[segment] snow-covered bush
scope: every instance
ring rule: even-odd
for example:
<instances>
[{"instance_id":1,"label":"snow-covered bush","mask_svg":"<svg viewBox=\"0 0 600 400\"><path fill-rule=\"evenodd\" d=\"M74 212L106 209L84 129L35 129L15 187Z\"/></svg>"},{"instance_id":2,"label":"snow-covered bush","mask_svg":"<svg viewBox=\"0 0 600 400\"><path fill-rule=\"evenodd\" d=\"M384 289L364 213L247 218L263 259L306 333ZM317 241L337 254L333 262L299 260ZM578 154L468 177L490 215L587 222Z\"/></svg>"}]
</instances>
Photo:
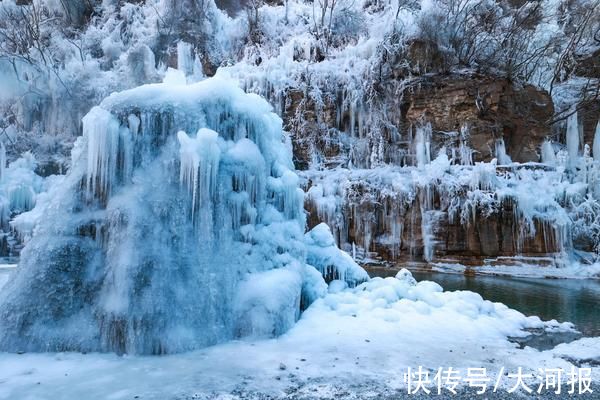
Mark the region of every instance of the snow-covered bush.
<instances>
[{"instance_id":1,"label":"snow-covered bush","mask_svg":"<svg viewBox=\"0 0 600 400\"><path fill-rule=\"evenodd\" d=\"M334 47L340 48L350 44L356 44L360 38L368 33L368 28L366 24L366 19L363 12L350 8L343 8L334 14L331 29L331 40Z\"/></svg>"}]
</instances>

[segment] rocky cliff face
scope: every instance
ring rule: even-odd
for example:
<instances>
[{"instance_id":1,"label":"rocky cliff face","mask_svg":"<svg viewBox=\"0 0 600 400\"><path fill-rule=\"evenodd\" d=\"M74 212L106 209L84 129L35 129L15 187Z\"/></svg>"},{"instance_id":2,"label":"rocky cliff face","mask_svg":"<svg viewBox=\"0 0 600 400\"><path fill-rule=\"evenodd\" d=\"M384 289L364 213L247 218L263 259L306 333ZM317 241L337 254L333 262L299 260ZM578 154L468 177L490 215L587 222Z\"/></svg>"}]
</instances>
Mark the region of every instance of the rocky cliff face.
<instances>
[{"instance_id":1,"label":"rocky cliff face","mask_svg":"<svg viewBox=\"0 0 600 400\"><path fill-rule=\"evenodd\" d=\"M549 124L554 113L553 102L549 94L530 85L519 86L506 79L470 73L424 76L406 81L390 80L374 89L373 98L354 98L342 88L336 93L320 94L315 98L314 93L288 89L284 100L282 114L293 139L295 162L298 169L307 169L318 164L327 167L341 166L370 167L383 163L401 166L416 165L415 148L417 128L430 125L430 154L436 154L443 147L457 151L455 157L468 157L472 162L487 161L497 157L500 145L515 162L539 162L541 144L551 131ZM470 155L462 154L457 150L470 148Z\"/></svg>"},{"instance_id":2,"label":"rocky cliff face","mask_svg":"<svg viewBox=\"0 0 600 400\"><path fill-rule=\"evenodd\" d=\"M549 123L554 112L552 100L548 94L530 85L519 87L506 79L477 75L447 75L422 79L413 91L409 91L404 102L405 113L403 117L411 125L430 122L433 130L432 143L437 151L442 146L459 148L461 138L473 151L473 161L488 161L497 156L496 149L498 141L503 140L512 160L518 162L538 162L540 158L539 147L550 131ZM451 135L463 129L469 130L467 136Z\"/></svg>"},{"instance_id":3,"label":"rocky cliff face","mask_svg":"<svg viewBox=\"0 0 600 400\"><path fill-rule=\"evenodd\" d=\"M570 225L565 206L573 198L567 195L563 205L553 200L546 203L550 196L536 204L535 195L557 178L556 171L543 171L543 167L499 167L492 163L475 166L453 166L445 153L421 170L412 167L402 168L393 167L365 170L347 170L325 171L306 173L308 190L306 208L309 214L309 227L324 220L334 228L339 243L358 257L395 262L415 261L460 263L470 265L481 265L494 258L533 257L544 263L558 258L573 246L569 234Z\"/></svg>"},{"instance_id":4,"label":"rocky cliff face","mask_svg":"<svg viewBox=\"0 0 600 400\"><path fill-rule=\"evenodd\" d=\"M425 75L408 81L392 80L377 89L381 97L374 101L363 100L347 101L350 94L343 90L335 94L315 96L313 91L289 90L281 103L285 124L291 133L296 166L304 171L309 229L324 220L332 227L339 245L365 260L445 262L478 265L500 262L504 264L530 257L540 264L556 264L573 248L589 251L594 248L580 239L572 240L572 221L576 212L570 209L569 201L580 204L586 192L572 191L573 176L586 172L588 167L578 165L568 172L565 150L557 152L559 145L544 141L552 135L550 123L554 114L553 102L548 93L529 85L519 86L505 79L473 73ZM542 164L542 146L549 147L554 159L551 163ZM581 153L585 142L591 147L593 138L587 138L576 146ZM385 116L384 123L374 124L372 115Z\"/></svg>"}]
</instances>

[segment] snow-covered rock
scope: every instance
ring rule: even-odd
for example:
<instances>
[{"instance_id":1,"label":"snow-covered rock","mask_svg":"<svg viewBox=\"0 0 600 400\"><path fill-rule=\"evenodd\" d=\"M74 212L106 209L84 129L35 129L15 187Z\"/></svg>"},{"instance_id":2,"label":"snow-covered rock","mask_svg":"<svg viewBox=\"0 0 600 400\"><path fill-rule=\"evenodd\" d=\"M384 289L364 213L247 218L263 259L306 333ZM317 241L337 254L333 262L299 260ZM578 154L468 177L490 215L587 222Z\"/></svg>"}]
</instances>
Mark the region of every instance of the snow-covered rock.
<instances>
[{"instance_id":1,"label":"snow-covered rock","mask_svg":"<svg viewBox=\"0 0 600 400\"><path fill-rule=\"evenodd\" d=\"M307 250L307 263L313 266L321 272L327 282L335 280L340 280L345 281L351 288L369 279L367 272L355 262L349 254L339 249L336 245L329 226L325 223L321 223L305 234L305 242Z\"/></svg>"}]
</instances>

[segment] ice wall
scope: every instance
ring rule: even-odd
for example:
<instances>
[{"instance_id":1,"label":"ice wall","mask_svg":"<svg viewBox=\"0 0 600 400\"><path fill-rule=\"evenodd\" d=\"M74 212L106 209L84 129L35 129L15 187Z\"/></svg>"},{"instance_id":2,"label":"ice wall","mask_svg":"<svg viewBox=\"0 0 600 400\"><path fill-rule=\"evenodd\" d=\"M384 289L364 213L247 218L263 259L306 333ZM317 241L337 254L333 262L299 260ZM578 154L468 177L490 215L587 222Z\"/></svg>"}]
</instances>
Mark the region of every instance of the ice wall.
<instances>
[{"instance_id":1,"label":"ice wall","mask_svg":"<svg viewBox=\"0 0 600 400\"><path fill-rule=\"evenodd\" d=\"M10 351L114 351L120 353L162 354L188 350L247 335L270 336L284 332L298 318L301 300L314 298L320 283L311 267L305 265L303 196L282 131L281 121L262 98L248 94L224 80L213 79L194 84L154 84L111 95L83 119L83 134L72 152L72 169L53 193L33 236L24 249L18 271L0 294L0 349Z\"/></svg>"},{"instance_id":2,"label":"ice wall","mask_svg":"<svg viewBox=\"0 0 600 400\"><path fill-rule=\"evenodd\" d=\"M337 244L348 252L352 249L357 258L370 262L376 257L391 261L466 262L476 265L494 257L538 257L541 264L551 260L561 265L573 251L574 225L580 226L581 232L592 232L595 222L585 222L584 218L593 218L595 208L585 199L592 187L582 181L583 174L570 181L564 168L553 169L541 164L521 164L497 165L496 161L465 166L451 160L445 149L432 162L416 167L383 166L371 169L337 169L333 171L307 171L302 173L307 184L306 206L309 213L309 227L323 221L332 228Z\"/></svg>"}]
</instances>

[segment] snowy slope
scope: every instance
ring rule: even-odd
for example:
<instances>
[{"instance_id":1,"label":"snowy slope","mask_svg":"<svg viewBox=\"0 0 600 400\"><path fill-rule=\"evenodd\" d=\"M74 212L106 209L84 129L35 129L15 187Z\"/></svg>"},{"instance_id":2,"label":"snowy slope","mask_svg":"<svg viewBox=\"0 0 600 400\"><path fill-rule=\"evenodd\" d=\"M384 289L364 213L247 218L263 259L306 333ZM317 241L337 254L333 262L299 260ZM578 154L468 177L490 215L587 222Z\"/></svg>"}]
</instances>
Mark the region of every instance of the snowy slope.
<instances>
[{"instance_id":1,"label":"snowy slope","mask_svg":"<svg viewBox=\"0 0 600 400\"><path fill-rule=\"evenodd\" d=\"M419 366L430 369L433 375L440 368L454 367L465 377L466 368L486 368L491 379L488 390L492 388L499 372L504 371L514 374L521 366L525 374L535 374L525 382L536 391L539 384L539 368L561 368L570 372L571 365L554 354L569 354L577 359L576 343L549 351L541 352L531 348L519 349L507 340L507 336L522 336L524 328L570 329L568 324L544 323L535 317L527 317L500 304L493 304L470 292L443 292L435 283L423 281L415 285L409 274L403 273L398 278L374 279L353 289L330 294L313 304L293 329L279 339L233 342L190 353L160 357L119 357L112 355L63 353L47 354L0 355L0 398L70 399L84 397L88 399L127 398L169 399L174 398L238 398L236 393L255 392L283 397L287 392L317 398L350 392L357 398L367 398L373 395L407 390L403 377L409 367L415 369ZM516 381L503 375L498 387L505 390L513 387ZM598 338L586 339L587 346L599 346ZM593 367L593 381L600 379L600 369Z\"/></svg>"}]
</instances>

